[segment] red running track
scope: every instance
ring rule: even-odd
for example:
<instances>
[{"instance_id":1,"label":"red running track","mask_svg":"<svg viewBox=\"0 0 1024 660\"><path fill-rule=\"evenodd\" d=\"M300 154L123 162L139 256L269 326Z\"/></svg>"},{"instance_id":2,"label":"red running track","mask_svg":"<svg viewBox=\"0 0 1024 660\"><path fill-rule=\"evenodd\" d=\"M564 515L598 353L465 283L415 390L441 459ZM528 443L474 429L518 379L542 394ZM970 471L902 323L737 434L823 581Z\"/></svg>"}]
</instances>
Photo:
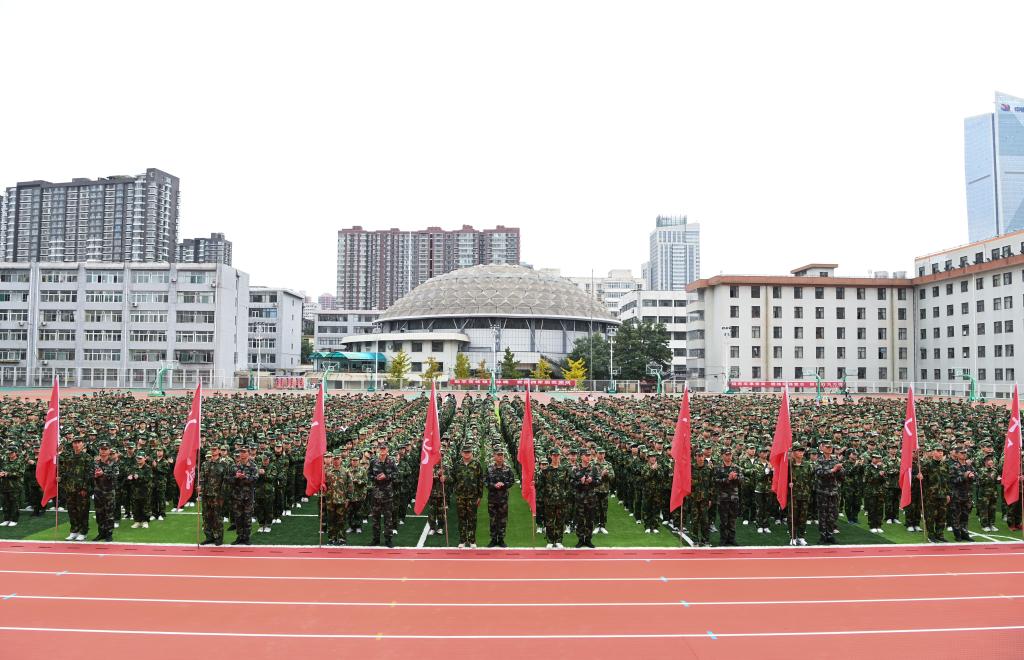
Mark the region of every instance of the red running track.
<instances>
[{"instance_id":1,"label":"red running track","mask_svg":"<svg viewBox=\"0 0 1024 660\"><path fill-rule=\"evenodd\" d=\"M1024 545L965 545L734 550L458 551L284 548L203 548L172 546L60 544L0 541L0 657L172 658L232 655L240 657L483 657L496 654L554 658L847 657L872 653L879 657L1024 657Z\"/></svg>"}]
</instances>

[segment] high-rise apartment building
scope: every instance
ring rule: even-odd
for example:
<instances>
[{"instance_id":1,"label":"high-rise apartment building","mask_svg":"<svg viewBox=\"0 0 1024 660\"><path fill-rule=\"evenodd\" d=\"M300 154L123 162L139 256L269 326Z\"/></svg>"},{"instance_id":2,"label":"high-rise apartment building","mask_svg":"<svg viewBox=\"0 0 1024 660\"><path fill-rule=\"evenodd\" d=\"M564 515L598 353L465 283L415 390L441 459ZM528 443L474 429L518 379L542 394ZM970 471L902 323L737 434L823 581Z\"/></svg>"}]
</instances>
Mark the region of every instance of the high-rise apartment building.
<instances>
[{"instance_id":1,"label":"high-rise apartment building","mask_svg":"<svg viewBox=\"0 0 1024 660\"><path fill-rule=\"evenodd\" d=\"M21 182L7 189L7 198L0 221L0 258L6 262L170 262L175 260L180 192L178 178L160 170L151 168L136 176L111 176L94 180L78 178L66 183L35 181Z\"/></svg>"},{"instance_id":2,"label":"high-rise apartment building","mask_svg":"<svg viewBox=\"0 0 1024 660\"><path fill-rule=\"evenodd\" d=\"M969 240L975 242L1024 229L1024 99L996 93L995 100L995 112L965 119L964 128L965 177Z\"/></svg>"},{"instance_id":3,"label":"high-rise apartment building","mask_svg":"<svg viewBox=\"0 0 1024 660\"><path fill-rule=\"evenodd\" d=\"M225 239L224 233L211 233L210 238L185 239L177 244L177 252L176 261L191 263L221 263L227 265L232 265L232 242Z\"/></svg>"},{"instance_id":4,"label":"high-rise apartment building","mask_svg":"<svg viewBox=\"0 0 1024 660\"><path fill-rule=\"evenodd\" d=\"M337 288L336 306L345 309L385 309L396 300L430 278L461 268L483 264L518 264L520 257L520 233L518 228L508 228L500 225L493 229L477 230L465 224L461 229L450 231L435 227L414 231L405 231L394 228L387 230L365 230L359 226L338 231Z\"/></svg>"},{"instance_id":5,"label":"high-rise apartment building","mask_svg":"<svg viewBox=\"0 0 1024 660\"><path fill-rule=\"evenodd\" d=\"M689 223L686 216L657 216L656 221L656 228L650 235L649 261L643 265L648 290L684 290L686 285L700 277L700 239L699 224Z\"/></svg>"}]
</instances>

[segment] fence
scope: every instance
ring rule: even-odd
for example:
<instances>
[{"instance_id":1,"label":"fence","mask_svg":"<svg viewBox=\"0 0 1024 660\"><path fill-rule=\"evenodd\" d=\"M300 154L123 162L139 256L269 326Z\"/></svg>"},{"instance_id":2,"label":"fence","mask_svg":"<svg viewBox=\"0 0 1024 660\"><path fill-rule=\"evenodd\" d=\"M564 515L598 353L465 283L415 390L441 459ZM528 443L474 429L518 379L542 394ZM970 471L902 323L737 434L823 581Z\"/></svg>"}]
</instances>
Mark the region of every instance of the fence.
<instances>
[{"instance_id":1,"label":"fence","mask_svg":"<svg viewBox=\"0 0 1024 660\"><path fill-rule=\"evenodd\" d=\"M51 386L56 377L62 387L90 389L151 389L156 383L158 368L127 369L42 367L30 370L23 367L2 367L0 371L0 388L45 388ZM231 389L237 387L237 378L232 374L206 368L180 366L165 372L163 389L194 389L201 381L205 389Z\"/></svg>"}]
</instances>

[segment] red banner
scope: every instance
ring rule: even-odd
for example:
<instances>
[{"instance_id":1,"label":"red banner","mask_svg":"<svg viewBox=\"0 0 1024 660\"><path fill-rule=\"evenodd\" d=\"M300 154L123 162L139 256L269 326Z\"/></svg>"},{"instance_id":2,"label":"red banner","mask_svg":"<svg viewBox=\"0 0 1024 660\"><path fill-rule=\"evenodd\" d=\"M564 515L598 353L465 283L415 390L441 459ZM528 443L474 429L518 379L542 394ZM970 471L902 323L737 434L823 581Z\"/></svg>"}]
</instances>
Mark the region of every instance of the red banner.
<instances>
[{"instance_id":1,"label":"red banner","mask_svg":"<svg viewBox=\"0 0 1024 660\"><path fill-rule=\"evenodd\" d=\"M776 388L781 389L787 387L790 389L807 389L816 387L816 381L744 381L732 380L729 382L730 388ZM843 387L843 381L821 381L821 387L831 389L838 389Z\"/></svg>"},{"instance_id":2,"label":"red banner","mask_svg":"<svg viewBox=\"0 0 1024 660\"><path fill-rule=\"evenodd\" d=\"M532 386L544 386L567 387L575 386L576 380L536 379L496 379L496 386L525 386L528 384ZM491 379L454 379L448 382L452 385L490 385Z\"/></svg>"}]
</instances>

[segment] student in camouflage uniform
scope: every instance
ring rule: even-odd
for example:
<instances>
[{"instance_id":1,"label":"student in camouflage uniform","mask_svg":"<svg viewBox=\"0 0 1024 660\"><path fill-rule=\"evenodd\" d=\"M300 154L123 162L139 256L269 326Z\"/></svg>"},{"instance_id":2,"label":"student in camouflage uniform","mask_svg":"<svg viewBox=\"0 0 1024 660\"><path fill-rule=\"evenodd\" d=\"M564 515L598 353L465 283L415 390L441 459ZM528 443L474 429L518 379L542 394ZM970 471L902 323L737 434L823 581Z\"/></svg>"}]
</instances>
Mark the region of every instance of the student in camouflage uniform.
<instances>
[{"instance_id":1,"label":"student in camouflage uniform","mask_svg":"<svg viewBox=\"0 0 1024 660\"><path fill-rule=\"evenodd\" d=\"M843 463L843 469L844 479L841 485L841 496L843 507L843 511L848 522L852 524L857 524L861 505L861 484L863 468L863 463L855 449L851 448L846 451L846 459Z\"/></svg>"},{"instance_id":2,"label":"student in camouflage uniform","mask_svg":"<svg viewBox=\"0 0 1024 660\"><path fill-rule=\"evenodd\" d=\"M467 445L462 447L462 460L458 462L453 470L453 486L458 518L459 538L459 548L468 546L476 548L475 536L477 523L477 511L482 494L484 481L483 471L478 461L474 460L474 448Z\"/></svg>"},{"instance_id":3,"label":"student in camouflage uniform","mask_svg":"<svg viewBox=\"0 0 1024 660\"><path fill-rule=\"evenodd\" d=\"M572 474L572 482L576 494L577 518L575 527L578 538L576 548L583 547L594 548L592 540L596 520L597 496L596 488L601 484L600 471L597 466L591 463L591 455L588 449L581 454L581 464Z\"/></svg>"},{"instance_id":4,"label":"student in camouflage uniform","mask_svg":"<svg viewBox=\"0 0 1024 660\"><path fill-rule=\"evenodd\" d=\"M325 472L325 478L324 495L325 499L328 545L345 545L347 541L346 533L347 509L350 501L352 490L352 483L349 471L344 467L341 454L328 454L324 460L330 460L331 465Z\"/></svg>"},{"instance_id":5,"label":"student in camouflage uniform","mask_svg":"<svg viewBox=\"0 0 1024 660\"><path fill-rule=\"evenodd\" d=\"M640 473L640 489L643 494L642 519L645 533L659 533L659 517L662 509L661 492L661 472L658 465L658 453L652 452L647 455L645 464Z\"/></svg>"},{"instance_id":6,"label":"student in camouflage uniform","mask_svg":"<svg viewBox=\"0 0 1024 660\"><path fill-rule=\"evenodd\" d=\"M806 546L806 527L814 484L814 467L809 461L805 460L805 448L799 444L793 444L789 468L790 508L792 517L791 526L791 545Z\"/></svg>"},{"instance_id":7,"label":"student in camouflage uniform","mask_svg":"<svg viewBox=\"0 0 1024 660\"><path fill-rule=\"evenodd\" d=\"M258 524L257 533L270 533L274 518L275 493L277 478L276 465L270 453L261 455L255 491L255 516Z\"/></svg>"},{"instance_id":8,"label":"student in camouflage uniform","mask_svg":"<svg viewBox=\"0 0 1024 660\"><path fill-rule=\"evenodd\" d=\"M130 510L133 521L132 528L148 528L149 514L147 510L151 496L152 469L148 463L146 453L140 450L135 453L135 463L128 466L126 479L130 490Z\"/></svg>"},{"instance_id":9,"label":"student in camouflage uniform","mask_svg":"<svg viewBox=\"0 0 1024 660\"><path fill-rule=\"evenodd\" d=\"M432 535L440 533L444 533L444 520L445 478L443 475L441 462L434 464L432 470L432 487L427 511L428 525L428 534Z\"/></svg>"},{"instance_id":10,"label":"student in camouflage uniform","mask_svg":"<svg viewBox=\"0 0 1024 660\"><path fill-rule=\"evenodd\" d=\"M713 479L713 470L706 460L703 451L697 451L694 455L694 460L691 471L691 494L685 499L689 507L689 512L687 526L695 544L702 547L710 545L710 504L715 494Z\"/></svg>"},{"instance_id":11,"label":"student in camouflage uniform","mask_svg":"<svg viewBox=\"0 0 1024 660\"><path fill-rule=\"evenodd\" d=\"M898 454L898 446L890 445L887 449L887 455L883 460L883 469L886 479L884 495L885 499L884 514L886 524L898 524L900 515L899 506L901 491L898 483L901 459Z\"/></svg>"},{"instance_id":12,"label":"student in camouflage uniform","mask_svg":"<svg viewBox=\"0 0 1024 660\"><path fill-rule=\"evenodd\" d=\"M242 444L238 450L238 460L229 479L233 491L232 510L232 520L236 529L237 537L231 545L250 545L250 539L252 520L254 509L254 493L259 469L250 459L248 446Z\"/></svg>"},{"instance_id":13,"label":"student in camouflage uniform","mask_svg":"<svg viewBox=\"0 0 1024 660\"><path fill-rule=\"evenodd\" d=\"M867 513L869 529L872 533L883 533L881 526L887 491L888 476L880 453L875 452L870 455L870 463L864 466L863 472L864 494L864 502Z\"/></svg>"},{"instance_id":14,"label":"student in camouflage uniform","mask_svg":"<svg viewBox=\"0 0 1024 660\"><path fill-rule=\"evenodd\" d=\"M967 463L967 455L963 446L955 446L952 452L954 461L951 466L949 475L951 490L952 527L955 539L962 542L968 542L972 540L968 531L968 525L970 513L973 506L972 495L976 474L972 466Z\"/></svg>"},{"instance_id":15,"label":"student in camouflage uniform","mask_svg":"<svg viewBox=\"0 0 1024 660\"><path fill-rule=\"evenodd\" d=\"M370 496L371 515L373 528L373 537L370 545L380 545L381 540L382 524L386 547L393 547L393 488L398 473L396 464L388 455L388 447L386 442L382 441L378 443L378 455L370 461L367 473L371 489Z\"/></svg>"},{"instance_id":16,"label":"student in camouflage uniform","mask_svg":"<svg viewBox=\"0 0 1024 660\"><path fill-rule=\"evenodd\" d=\"M770 521L772 510L772 504L776 499L771 489L773 471L768 460L769 447L762 447L757 450L757 456L751 463L751 468L744 476L745 485L748 478L753 479L753 495L755 506L755 519L757 527L757 533L770 533Z\"/></svg>"},{"instance_id":17,"label":"student in camouflage uniform","mask_svg":"<svg viewBox=\"0 0 1024 660\"><path fill-rule=\"evenodd\" d=\"M815 468L816 484L815 490L817 498L818 512L817 516L820 535L819 544L836 544L835 533L838 515L839 493L839 487L845 477L843 464L832 454L832 441L825 439L818 442L821 455Z\"/></svg>"},{"instance_id":18,"label":"student in camouflage uniform","mask_svg":"<svg viewBox=\"0 0 1024 660\"><path fill-rule=\"evenodd\" d=\"M744 483L741 489L740 512L739 516L742 520L742 525L748 525L750 521L755 521L757 517L757 501L754 488L757 480L755 473L758 467L758 459L756 445L752 443L746 443L744 452L737 462L744 475ZM762 526L758 524L758 533L761 533Z\"/></svg>"},{"instance_id":19,"label":"student in camouflage uniform","mask_svg":"<svg viewBox=\"0 0 1024 660\"><path fill-rule=\"evenodd\" d=\"M548 466L540 471L537 486L538 495L542 497L544 502L544 524L548 548L563 548L563 542L567 499L566 497L570 476L566 468L560 464L561 454L555 446L549 450L550 460Z\"/></svg>"},{"instance_id":20,"label":"student in camouflage uniform","mask_svg":"<svg viewBox=\"0 0 1024 660\"><path fill-rule=\"evenodd\" d=\"M354 531L361 534L368 489L369 485L367 479L367 467L361 461L361 453L354 453L349 459L348 469L352 483L351 500L348 509L348 522L346 531Z\"/></svg>"},{"instance_id":21,"label":"student in camouflage uniform","mask_svg":"<svg viewBox=\"0 0 1024 660\"><path fill-rule=\"evenodd\" d=\"M201 545L213 544L220 546L223 542L223 519L225 512L223 495L226 483L227 468L220 455L221 446L214 445L199 469L198 491L202 499L202 509L203 527L205 538Z\"/></svg>"},{"instance_id":22,"label":"student in camouflage uniform","mask_svg":"<svg viewBox=\"0 0 1024 660\"><path fill-rule=\"evenodd\" d=\"M920 474L918 478L921 480L924 492L925 528L929 540L933 542L946 542L943 534L947 515L946 509L950 502L949 487L949 470L944 457L944 449L939 445L934 445L930 448L931 456L922 461Z\"/></svg>"},{"instance_id":23,"label":"student in camouflage uniform","mask_svg":"<svg viewBox=\"0 0 1024 660\"><path fill-rule=\"evenodd\" d=\"M155 457L152 463L153 472L152 495L152 501L150 507L150 516L163 521L166 511L168 481L173 481L173 465L165 455L164 447L157 447L155 451Z\"/></svg>"},{"instance_id":24,"label":"student in camouflage uniform","mask_svg":"<svg viewBox=\"0 0 1024 660\"><path fill-rule=\"evenodd\" d=\"M978 514L983 531L999 531L995 524L996 504L1001 492L1000 481L1002 473L996 468L994 455L990 454L983 458L982 465L978 470L977 486L978 490Z\"/></svg>"},{"instance_id":25,"label":"student in camouflage uniform","mask_svg":"<svg viewBox=\"0 0 1024 660\"><path fill-rule=\"evenodd\" d=\"M274 443L274 450L271 459L271 464L274 477L273 481L274 493L272 524L280 524L285 508L285 492L288 481L288 472L290 465L289 458L285 451L283 441L279 440Z\"/></svg>"},{"instance_id":26,"label":"student in camouflage uniform","mask_svg":"<svg viewBox=\"0 0 1024 660\"><path fill-rule=\"evenodd\" d=\"M513 471L505 462L505 451L499 447L494 450L493 464L488 467L485 482L488 494L488 505L490 540L489 547L507 547L505 536L508 519L508 491L515 482L515 476Z\"/></svg>"},{"instance_id":27,"label":"student in camouflage uniform","mask_svg":"<svg viewBox=\"0 0 1024 660\"><path fill-rule=\"evenodd\" d=\"M10 443L5 453L0 458L0 505L3 511L3 519L0 526L17 526L19 519L20 499L23 488L23 477L25 470L24 461L20 458L18 446Z\"/></svg>"},{"instance_id":28,"label":"student in camouflage uniform","mask_svg":"<svg viewBox=\"0 0 1024 660\"><path fill-rule=\"evenodd\" d=\"M111 542L115 519L114 512L116 505L116 486L118 482L119 469L117 461L112 457L109 443L105 440L99 442L99 455L94 462L94 492L93 497L98 534L94 540Z\"/></svg>"},{"instance_id":29,"label":"student in camouflage uniform","mask_svg":"<svg viewBox=\"0 0 1024 660\"><path fill-rule=\"evenodd\" d=\"M597 530L604 534L609 534L606 528L609 503L609 496L615 480L615 473L613 465L606 458L606 450L598 447L595 465L599 471L601 480L596 490L597 497L596 524Z\"/></svg>"},{"instance_id":30,"label":"student in camouflage uniform","mask_svg":"<svg viewBox=\"0 0 1024 660\"><path fill-rule=\"evenodd\" d=\"M89 524L89 509L93 475L93 457L85 451L85 439L77 436L72 442L72 452L61 458L57 477L66 500L71 533L66 540L86 540Z\"/></svg>"},{"instance_id":31,"label":"student in camouflage uniform","mask_svg":"<svg viewBox=\"0 0 1024 660\"><path fill-rule=\"evenodd\" d=\"M718 509L720 524L719 528L721 545L734 546L738 545L735 535L736 519L739 511L740 493L744 480L742 470L733 463L733 453L731 447L723 447L721 454L722 464L715 469L714 478L717 493Z\"/></svg>"}]
</instances>

